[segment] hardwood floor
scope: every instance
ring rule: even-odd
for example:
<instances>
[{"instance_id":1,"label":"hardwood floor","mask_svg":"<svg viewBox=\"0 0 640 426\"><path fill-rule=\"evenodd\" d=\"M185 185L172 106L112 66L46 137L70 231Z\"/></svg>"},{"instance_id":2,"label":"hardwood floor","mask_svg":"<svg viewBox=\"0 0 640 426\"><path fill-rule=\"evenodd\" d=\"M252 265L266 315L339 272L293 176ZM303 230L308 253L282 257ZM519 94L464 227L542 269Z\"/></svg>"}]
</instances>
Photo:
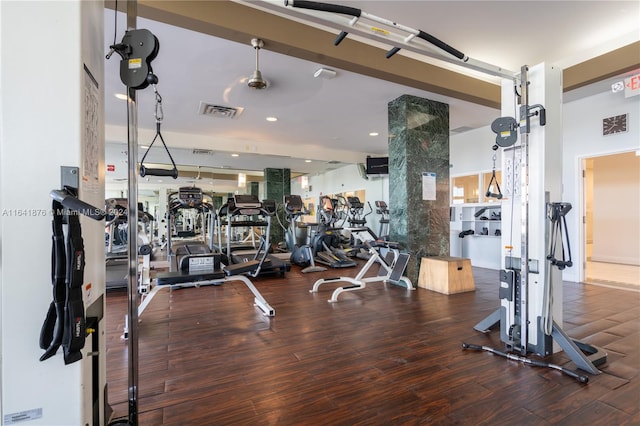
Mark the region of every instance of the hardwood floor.
<instances>
[{"instance_id":1,"label":"hardwood floor","mask_svg":"<svg viewBox=\"0 0 640 426\"><path fill-rule=\"evenodd\" d=\"M564 330L572 337L606 348L609 362L585 385L555 370L529 366L484 352L461 350L462 341L503 349L497 331L486 335L473 331L473 326L498 307L498 271L474 268L477 291L448 296L422 289L410 292L395 286L374 284L361 291L341 294L338 304L326 303L334 284L313 295L307 291L320 276L356 275L357 267L303 276L295 265L285 279L276 277L252 280L277 312L274 318L263 317L252 305L253 296L241 282L161 292L142 315L139 330L139 419L141 425L471 425L519 424L530 425L639 425L640 421L640 293L572 283L564 283ZM107 295L107 375L110 403L117 416L127 415L127 345L120 340L127 302L125 291L113 291ZM562 351L550 357L548 361L575 368Z\"/></svg>"},{"instance_id":2,"label":"hardwood floor","mask_svg":"<svg viewBox=\"0 0 640 426\"><path fill-rule=\"evenodd\" d=\"M634 265L627 265L602 262L587 261L586 266L586 279L588 283L603 285L613 287L633 289L640 292L640 266Z\"/></svg>"}]
</instances>

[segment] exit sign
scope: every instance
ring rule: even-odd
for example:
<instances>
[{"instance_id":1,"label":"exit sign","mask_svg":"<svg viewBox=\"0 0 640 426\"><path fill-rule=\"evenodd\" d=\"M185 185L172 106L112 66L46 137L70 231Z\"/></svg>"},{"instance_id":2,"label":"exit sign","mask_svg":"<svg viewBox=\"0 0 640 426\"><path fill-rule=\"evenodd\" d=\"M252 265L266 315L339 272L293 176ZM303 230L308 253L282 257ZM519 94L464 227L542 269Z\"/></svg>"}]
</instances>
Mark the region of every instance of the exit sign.
<instances>
[{"instance_id":1,"label":"exit sign","mask_svg":"<svg viewBox=\"0 0 640 426\"><path fill-rule=\"evenodd\" d=\"M115 172L115 165L113 164L108 164L107 167L107 172Z\"/></svg>"},{"instance_id":2,"label":"exit sign","mask_svg":"<svg viewBox=\"0 0 640 426\"><path fill-rule=\"evenodd\" d=\"M629 77L624 80L625 90L625 98L630 98L628 97L636 96L640 94L640 74L639 74Z\"/></svg>"}]
</instances>

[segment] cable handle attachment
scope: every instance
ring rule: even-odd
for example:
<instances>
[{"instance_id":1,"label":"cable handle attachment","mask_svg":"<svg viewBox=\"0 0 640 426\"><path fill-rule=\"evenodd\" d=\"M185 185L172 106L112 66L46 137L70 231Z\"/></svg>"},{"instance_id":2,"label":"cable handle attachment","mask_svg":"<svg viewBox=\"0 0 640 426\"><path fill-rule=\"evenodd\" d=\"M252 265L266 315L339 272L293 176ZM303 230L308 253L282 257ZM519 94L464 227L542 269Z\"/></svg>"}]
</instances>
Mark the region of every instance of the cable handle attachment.
<instances>
[{"instance_id":1,"label":"cable handle attachment","mask_svg":"<svg viewBox=\"0 0 640 426\"><path fill-rule=\"evenodd\" d=\"M502 199L503 197L496 175L496 163L497 155L494 153L492 158L493 164L492 176L489 183L487 187L486 196L491 198ZM497 194L491 191L494 182L497 189Z\"/></svg>"},{"instance_id":2,"label":"cable handle attachment","mask_svg":"<svg viewBox=\"0 0 640 426\"><path fill-rule=\"evenodd\" d=\"M154 115L156 122L156 135L147 149L140 162L140 166L139 173L141 177L152 176L178 178L178 170L174 160L165 142L161 133L161 126L164 116L162 105L162 97L158 91L156 85L158 81L157 76L151 84L155 94L156 103L155 108ZM153 145L159 137L172 165L172 169L152 168L147 168L144 164L145 159Z\"/></svg>"}]
</instances>

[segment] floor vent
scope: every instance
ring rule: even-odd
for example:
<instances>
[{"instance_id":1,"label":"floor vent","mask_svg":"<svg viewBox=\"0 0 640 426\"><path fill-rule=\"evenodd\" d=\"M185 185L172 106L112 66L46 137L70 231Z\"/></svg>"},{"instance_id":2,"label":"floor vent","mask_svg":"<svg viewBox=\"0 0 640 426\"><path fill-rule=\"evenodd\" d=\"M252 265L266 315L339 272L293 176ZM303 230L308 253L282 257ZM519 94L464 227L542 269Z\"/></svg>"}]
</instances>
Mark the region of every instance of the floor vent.
<instances>
[{"instance_id":1,"label":"floor vent","mask_svg":"<svg viewBox=\"0 0 640 426\"><path fill-rule=\"evenodd\" d=\"M240 107L229 107L211 104L201 101L199 108L199 114L209 116L221 118L238 118L243 112L244 108Z\"/></svg>"}]
</instances>

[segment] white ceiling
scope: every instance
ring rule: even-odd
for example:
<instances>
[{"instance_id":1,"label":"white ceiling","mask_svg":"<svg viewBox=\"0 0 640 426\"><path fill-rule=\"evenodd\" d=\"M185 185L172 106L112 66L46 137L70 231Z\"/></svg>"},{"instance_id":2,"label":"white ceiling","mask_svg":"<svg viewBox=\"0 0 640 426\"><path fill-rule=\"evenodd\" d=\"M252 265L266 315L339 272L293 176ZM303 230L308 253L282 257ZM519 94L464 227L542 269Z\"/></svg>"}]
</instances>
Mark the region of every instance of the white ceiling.
<instances>
[{"instance_id":1,"label":"white ceiling","mask_svg":"<svg viewBox=\"0 0 640 426\"><path fill-rule=\"evenodd\" d=\"M366 155L387 155L387 103L403 94L410 94L450 104L450 129L483 127L500 115L497 110L333 68L338 74L328 81L313 75L322 65L270 52L267 43L260 52L260 70L270 86L263 90L249 89L245 82L255 68L255 53L248 40L242 44L139 18L137 28L147 28L159 39L160 51L152 66L159 78L158 91L162 95L164 116L162 133L167 144L177 152L181 164L201 165L204 172L241 169L262 171L266 167L281 167L304 173L315 173L349 163L364 162ZM430 33L473 58L516 71L522 66L546 62L565 68L640 39L640 1L333 1ZM126 103L113 97L115 93L124 93L124 87L119 77L119 57L115 55L105 63L105 113L108 164L123 164L122 144L126 142ZM149 144L155 133L154 92L149 88L138 92L139 144ZM224 106L245 108L241 115L233 120L198 115L200 101ZM114 11L105 9L105 43L112 44L114 37ZM118 14L116 42L124 35L125 15ZM116 173L107 173L107 181L124 177L124 167L116 167ZM190 156L193 148L213 150L208 155ZM155 161L162 161L161 153L154 149ZM279 117L276 123L266 122L268 116ZM412 53L402 51L410 56L431 62ZM369 136L369 132L379 132L378 136ZM261 6L266 2L251 2Z\"/></svg>"}]
</instances>

